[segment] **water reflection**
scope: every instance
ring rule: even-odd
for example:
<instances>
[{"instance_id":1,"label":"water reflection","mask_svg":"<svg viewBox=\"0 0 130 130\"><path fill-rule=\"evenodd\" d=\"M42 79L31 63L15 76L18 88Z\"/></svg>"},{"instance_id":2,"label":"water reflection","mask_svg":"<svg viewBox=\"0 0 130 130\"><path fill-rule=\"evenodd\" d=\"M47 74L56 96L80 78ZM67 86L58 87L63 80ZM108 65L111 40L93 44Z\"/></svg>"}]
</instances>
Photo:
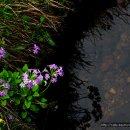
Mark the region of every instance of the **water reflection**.
<instances>
[{"instance_id":1,"label":"water reflection","mask_svg":"<svg viewBox=\"0 0 130 130\"><path fill-rule=\"evenodd\" d=\"M63 65L65 70L65 75L64 79L60 81L57 85L48 92L48 95L52 95L50 101L55 103L46 112L42 112L46 115L44 121L41 116L40 130L52 130L50 129L59 130L85 130L86 128L89 130L94 130L96 125L96 130L100 128L101 121L106 121L109 119L111 120L110 116L122 106L119 102L123 103L124 99L122 100L122 95L125 91L128 95L128 89L124 89L125 85L130 83L130 78L129 73L125 73L130 71L129 64L124 61L129 61L129 54L130 50L128 43L130 40L128 26L124 23L129 23L129 19L125 16L129 16L128 11L115 7L111 9L106 8L116 5L110 1L109 5L108 3L107 2L100 4L101 0L95 8L89 8L89 4L94 6L91 1L86 5L82 4L78 7L80 7L79 14L75 14L68 19L72 21L68 23L69 28L65 29L63 33L63 39L60 39L59 44L63 43L58 50L57 55L53 57L49 62L57 62L57 64ZM118 25L114 25L117 21L120 23ZM127 84L124 78L124 77L127 79ZM105 4L110 6L105 6L104 4ZM123 28L120 27L122 24Z\"/></svg>"}]
</instances>

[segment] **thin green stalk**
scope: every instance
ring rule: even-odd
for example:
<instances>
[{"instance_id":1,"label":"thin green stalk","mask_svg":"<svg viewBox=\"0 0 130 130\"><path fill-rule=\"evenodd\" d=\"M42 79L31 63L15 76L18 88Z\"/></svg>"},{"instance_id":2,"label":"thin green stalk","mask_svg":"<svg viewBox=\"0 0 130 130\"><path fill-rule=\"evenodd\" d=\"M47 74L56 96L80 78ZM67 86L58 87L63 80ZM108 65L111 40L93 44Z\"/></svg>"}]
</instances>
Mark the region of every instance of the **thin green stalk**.
<instances>
[{"instance_id":1,"label":"thin green stalk","mask_svg":"<svg viewBox=\"0 0 130 130\"><path fill-rule=\"evenodd\" d=\"M52 78L51 76L50 83L49 81L48 86L39 94L43 94L46 90L47 92L47 90L50 86Z\"/></svg>"}]
</instances>

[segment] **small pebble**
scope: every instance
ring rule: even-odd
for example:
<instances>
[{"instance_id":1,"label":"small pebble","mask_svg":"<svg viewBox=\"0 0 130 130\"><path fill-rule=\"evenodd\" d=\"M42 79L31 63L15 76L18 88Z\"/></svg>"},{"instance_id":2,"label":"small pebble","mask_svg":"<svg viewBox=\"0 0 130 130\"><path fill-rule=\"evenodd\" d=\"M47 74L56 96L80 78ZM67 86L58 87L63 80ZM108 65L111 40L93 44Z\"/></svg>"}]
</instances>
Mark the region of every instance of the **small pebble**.
<instances>
[{"instance_id":1,"label":"small pebble","mask_svg":"<svg viewBox=\"0 0 130 130\"><path fill-rule=\"evenodd\" d=\"M109 92L112 94L116 94L116 90L113 88L111 88Z\"/></svg>"}]
</instances>

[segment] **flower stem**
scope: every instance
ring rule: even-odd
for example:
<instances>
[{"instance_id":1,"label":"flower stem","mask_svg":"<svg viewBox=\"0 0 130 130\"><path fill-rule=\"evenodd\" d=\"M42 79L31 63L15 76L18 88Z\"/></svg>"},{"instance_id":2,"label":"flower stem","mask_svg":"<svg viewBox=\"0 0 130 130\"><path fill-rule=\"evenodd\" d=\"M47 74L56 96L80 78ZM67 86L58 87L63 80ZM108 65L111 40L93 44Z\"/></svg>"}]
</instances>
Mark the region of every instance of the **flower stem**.
<instances>
[{"instance_id":1,"label":"flower stem","mask_svg":"<svg viewBox=\"0 0 130 130\"><path fill-rule=\"evenodd\" d=\"M49 81L48 86L39 94L43 94L46 90L47 92L47 90L50 86L52 78L51 76L50 83Z\"/></svg>"}]
</instances>

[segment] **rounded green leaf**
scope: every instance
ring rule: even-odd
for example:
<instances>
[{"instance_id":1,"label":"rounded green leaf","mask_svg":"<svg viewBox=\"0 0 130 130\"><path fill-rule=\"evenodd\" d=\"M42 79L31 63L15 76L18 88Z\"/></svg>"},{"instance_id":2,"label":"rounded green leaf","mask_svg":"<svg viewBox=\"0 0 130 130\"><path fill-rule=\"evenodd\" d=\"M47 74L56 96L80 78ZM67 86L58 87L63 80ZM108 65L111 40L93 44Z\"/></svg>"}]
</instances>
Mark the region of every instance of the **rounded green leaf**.
<instances>
[{"instance_id":1,"label":"rounded green leaf","mask_svg":"<svg viewBox=\"0 0 130 130\"><path fill-rule=\"evenodd\" d=\"M27 114L27 112L23 112L22 111L21 116L23 119L26 118Z\"/></svg>"},{"instance_id":2,"label":"rounded green leaf","mask_svg":"<svg viewBox=\"0 0 130 130\"><path fill-rule=\"evenodd\" d=\"M4 100L0 102L2 103L1 104L2 106L6 106L7 102L8 101Z\"/></svg>"},{"instance_id":3,"label":"rounded green leaf","mask_svg":"<svg viewBox=\"0 0 130 130\"><path fill-rule=\"evenodd\" d=\"M38 86L33 86L32 89L33 93L34 92L38 89Z\"/></svg>"},{"instance_id":4,"label":"rounded green leaf","mask_svg":"<svg viewBox=\"0 0 130 130\"><path fill-rule=\"evenodd\" d=\"M7 93L4 97L3 95L3 99L9 99L10 98L8 94Z\"/></svg>"},{"instance_id":5,"label":"rounded green leaf","mask_svg":"<svg viewBox=\"0 0 130 130\"><path fill-rule=\"evenodd\" d=\"M39 107L36 105L32 104L30 107L31 110L35 112L38 112L39 111Z\"/></svg>"},{"instance_id":6,"label":"rounded green leaf","mask_svg":"<svg viewBox=\"0 0 130 130\"><path fill-rule=\"evenodd\" d=\"M29 107L30 109L31 104L31 101L25 100L25 102L24 103L28 110Z\"/></svg>"},{"instance_id":7,"label":"rounded green leaf","mask_svg":"<svg viewBox=\"0 0 130 130\"><path fill-rule=\"evenodd\" d=\"M13 100L14 100L16 105L19 105L20 103L20 98L13 98Z\"/></svg>"},{"instance_id":8,"label":"rounded green leaf","mask_svg":"<svg viewBox=\"0 0 130 130\"><path fill-rule=\"evenodd\" d=\"M40 96L38 92L35 92L33 95L33 97L39 97Z\"/></svg>"},{"instance_id":9,"label":"rounded green leaf","mask_svg":"<svg viewBox=\"0 0 130 130\"><path fill-rule=\"evenodd\" d=\"M28 96L27 98L30 102L32 100L32 96Z\"/></svg>"},{"instance_id":10,"label":"rounded green leaf","mask_svg":"<svg viewBox=\"0 0 130 130\"><path fill-rule=\"evenodd\" d=\"M43 98L41 98L41 102L43 103L47 102L47 99Z\"/></svg>"},{"instance_id":11,"label":"rounded green leaf","mask_svg":"<svg viewBox=\"0 0 130 130\"><path fill-rule=\"evenodd\" d=\"M42 108L46 108L47 106L47 104L46 103L41 103L40 105Z\"/></svg>"},{"instance_id":12,"label":"rounded green leaf","mask_svg":"<svg viewBox=\"0 0 130 130\"><path fill-rule=\"evenodd\" d=\"M12 95L13 97L14 91L9 91L8 94L11 98Z\"/></svg>"}]
</instances>

